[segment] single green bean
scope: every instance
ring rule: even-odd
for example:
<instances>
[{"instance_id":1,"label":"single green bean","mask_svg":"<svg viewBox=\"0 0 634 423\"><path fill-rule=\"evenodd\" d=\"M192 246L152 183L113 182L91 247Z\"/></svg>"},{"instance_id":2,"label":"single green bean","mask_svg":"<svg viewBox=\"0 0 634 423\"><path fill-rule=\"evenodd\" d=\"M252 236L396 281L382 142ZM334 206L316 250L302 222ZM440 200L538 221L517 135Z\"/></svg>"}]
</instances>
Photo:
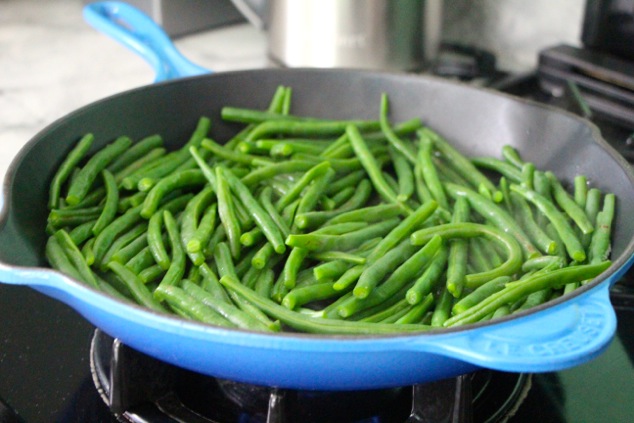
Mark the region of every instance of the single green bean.
<instances>
[{"instance_id":1,"label":"single green bean","mask_svg":"<svg viewBox=\"0 0 634 423\"><path fill-rule=\"evenodd\" d=\"M162 288L166 286L174 286L178 284L185 274L186 258L185 252L183 248L177 223L172 214L168 209L163 212L163 221L168 234L172 252L170 265L155 291L155 297L160 298Z\"/></svg>"},{"instance_id":2,"label":"single green bean","mask_svg":"<svg viewBox=\"0 0 634 423\"><path fill-rule=\"evenodd\" d=\"M106 199L101 213L92 229L93 234L96 236L113 221L118 211L119 195L119 191L113 175L108 170L104 169L102 175L106 189Z\"/></svg>"},{"instance_id":3,"label":"single green bean","mask_svg":"<svg viewBox=\"0 0 634 423\"><path fill-rule=\"evenodd\" d=\"M406 299L411 304L418 304L425 296L433 291L440 280L440 278L445 270L448 256L448 250L445 245L441 245L421 275L416 279L411 287L406 291Z\"/></svg>"},{"instance_id":4,"label":"single green bean","mask_svg":"<svg viewBox=\"0 0 634 423\"><path fill-rule=\"evenodd\" d=\"M346 132L357 157L360 161L368 174L376 190L383 199L388 202L395 203L399 202L395 193L385 180L379 166L367 146L362 136L357 127L351 125L347 128Z\"/></svg>"},{"instance_id":5,"label":"single green bean","mask_svg":"<svg viewBox=\"0 0 634 423\"><path fill-rule=\"evenodd\" d=\"M253 196L247 187L228 169L220 168L220 172L226 180L228 184L234 192L248 209L258 227L260 228L267 239L273 246L276 253L281 254L285 252L286 248L282 234L278 227L267 212Z\"/></svg>"},{"instance_id":6,"label":"single green bean","mask_svg":"<svg viewBox=\"0 0 634 423\"><path fill-rule=\"evenodd\" d=\"M482 285L467 295L462 298L454 304L451 310L453 315L461 313L480 302L491 295L503 289L504 289L506 283L512 280L509 276L501 276L490 281Z\"/></svg>"},{"instance_id":7,"label":"single green bean","mask_svg":"<svg viewBox=\"0 0 634 423\"><path fill-rule=\"evenodd\" d=\"M531 190L519 185L512 184L510 188L535 205L549 220L553 225L559 234L571 258L578 262L583 262L586 258L586 253L580 241L564 215L558 210L554 204L535 191Z\"/></svg>"},{"instance_id":8,"label":"single green bean","mask_svg":"<svg viewBox=\"0 0 634 423\"><path fill-rule=\"evenodd\" d=\"M94 154L82 168L77 176L72 182L66 196L66 202L71 205L76 205L87 195L95 180L101 171L112 161L128 149L132 142L130 138L124 136L118 138L113 142Z\"/></svg>"},{"instance_id":9,"label":"single green bean","mask_svg":"<svg viewBox=\"0 0 634 423\"><path fill-rule=\"evenodd\" d=\"M579 206L561 184L555 175L551 172L546 172L547 176L550 180L553 192L553 196L556 202L560 207L576 224L583 234L588 234L590 233L595 229L589 220L583 208Z\"/></svg>"},{"instance_id":10,"label":"single green bean","mask_svg":"<svg viewBox=\"0 0 634 423\"><path fill-rule=\"evenodd\" d=\"M166 312L166 310L153 296L153 295L148 288L139 278L135 273L125 266L117 262L112 261L108 263L108 268L118 276L134 299L137 303L152 310L162 312Z\"/></svg>"},{"instance_id":11,"label":"single green bean","mask_svg":"<svg viewBox=\"0 0 634 423\"><path fill-rule=\"evenodd\" d=\"M436 305L431 318L431 323L432 327L442 327L444 323L448 320L451 314L451 310L453 305L455 301L455 298L447 288L448 287L444 287L440 294L439 298Z\"/></svg>"},{"instance_id":12,"label":"single green bean","mask_svg":"<svg viewBox=\"0 0 634 423\"><path fill-rule=\"evenodd\" d=\"M54 209L59 207L60 194L63 185L67 180L73 171L85 156L92 145L94 141L94 134L88 133L82 137L68 154L56 172L51 183L49 191L49 209Z\"/></svg>"},{"instance_id":13,"label":"single green bean","mask_svg":"<svg viewBox=\"0 0 634 423\"><path fill-rule=\"evenodd\" d=\"M143 203L143 206L140 212L141 216L148 219L155 213L158 208L161 201L166 195L179 189L203 185L206 181L204 174L198 169L190 169L174 173L162 179L157 183L153 187L149 192Z\"/></svg>"},{"instance_id":14,"label":"single green bean","mask_svg":"<svg viewBox=\"0 0 634 423\"><path fill-rule=\"evenodd\" d=\"M220 167L215 167L216 186L216 190L218 202L218 213L223 226L225 229L231 252L234 258L239 258L241 251L240 238L242 231L236 215L233 196L231 194L229 184Z\"/></svg>"},{"instance_id":15,"label":"single green bean","mask_svg":"<svg viewBox=\"0 0 634 423\"><path fill-rule=\"evenodd\" d=\"M610 252L610 241L613 221L615 214L615 206L616 198L614 194L609 193L604 196L604 202L603 209L598 214L596 220L596 230L592 237L589 248L589 259L590 263L597 263L607 259Z\"/></svg>"},{"instance_id":16,"label":"single green bean","mask_svg":"<svg viewBox=\"0 0 634 423\"><path fill-rule=\"evenodd\" d=\"M466 283L466 279L468 258L468 243L466 239L457 238L450 240L447 262L447 271L446 282L447 290L456 298L461 297ZM454 207L454 212L451 223L456 224L467 222L470 214L469 201L464 197L458 197L455 202Z\"/></svg>"},{"instance_id":17,"label":"single green bean","mask_svg":"<svg viewBox=\"0 0 634 423\"><path fill-rule=\"evenodd\" d=\"M380 125L381 129L389 143L406 158L412 163L416 163L416 156L410 147L402 140L398 136L393 129L389 121L388 115L389 111L389 100L387 94L383 93L381 96L380 109Z\"/></svg>"},{"instance_id":18,"label":"single green bean","mask_svg":"<svg viewBox=\"0 0 634 423\"><path fill-rule=\"evenodd\" d=\"M398 225L400 219L392 218L379 223L372 224L366 228L340 235L322 235L309 233L307 234L290 234L286 239L287 246L304 248L310 251L319 252L323 251L336 250L346 251L357 247L369 239L387 234L390 230Z\"/></svg>"},{"instance_id":19,"label":"single green bean","mask_svg":"<svg viewBox=\"0 0 634 423\"><path fill-rule=\"evenodd\" d=\"M433 154L433 143L429 137L421 137L419 141L419 147L417 157L417 165L419 166L425 185L428 189L430 194L438 203L441 208L449 209L448 201L445 190L440 181L437 170L432 158Z\"/></svg>"}]
</instances>

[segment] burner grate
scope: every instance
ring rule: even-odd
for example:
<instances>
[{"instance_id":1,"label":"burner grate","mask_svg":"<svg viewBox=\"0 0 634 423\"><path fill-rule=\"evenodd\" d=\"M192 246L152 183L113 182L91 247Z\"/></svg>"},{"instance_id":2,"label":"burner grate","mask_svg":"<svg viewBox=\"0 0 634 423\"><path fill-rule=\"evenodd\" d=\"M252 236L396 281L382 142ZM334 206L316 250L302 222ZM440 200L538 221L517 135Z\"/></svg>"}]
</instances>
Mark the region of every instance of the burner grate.
<instances>
[{"instance_id":1,"label":"burner grate","mask_svg":"<svg viewBox=\"0 0 634 423\"><path fill-rule=\"evenodd\" d=\"M328 422L333 423L414 423L437 422L456 423L503 422L513 415L520 406L531 385L530 375L487 371L483 371L422 385L363 391L343 391L339 392L290 390L253 385L210 377L169 365L132 349L97 329L91 344L91 369L94 383L103 400L118 420L124 423L164 422L217 423L235 422L246 423L287 423L299 421L306 423Z\"/></svg>"}]
</instances>

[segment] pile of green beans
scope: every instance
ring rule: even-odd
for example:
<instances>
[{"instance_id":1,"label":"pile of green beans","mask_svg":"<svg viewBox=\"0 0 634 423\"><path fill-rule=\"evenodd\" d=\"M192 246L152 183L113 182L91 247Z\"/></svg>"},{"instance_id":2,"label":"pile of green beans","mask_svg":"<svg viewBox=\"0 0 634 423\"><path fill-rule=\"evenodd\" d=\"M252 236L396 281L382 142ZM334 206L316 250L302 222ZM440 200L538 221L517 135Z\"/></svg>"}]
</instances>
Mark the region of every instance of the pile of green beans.
<instances>
[{"instance_id":1,"label":"pile of green beans","mask_svg":"<svg viewBox=\"0 0 634 423\"><path fill-rule=\"evenodd\" d=\"M46 256L52 267L107 294L156 310L213 325L259 331L294 331L341 334L393 333L463 325L515 313L567 294L596 277L609 266L610 234L615 212L615 196L591 187L583 174L575 178L570 189L552 173L523 160L518 150L507 144L498 157L467 158L440 135L417 119L395 123L390 121L388 96L383 94L376 120L331 120L291 115L291 88L281 86L274 92L268 110L223 107L220 118L241 129L233 138L218 142L211 137L211 119L202 116L181 148L168 152L160 135L152 134L137 141L123 135L95 152L93 134L87 134L76 143L54 175L50 188Z\"/></svg>"}]
</instances>

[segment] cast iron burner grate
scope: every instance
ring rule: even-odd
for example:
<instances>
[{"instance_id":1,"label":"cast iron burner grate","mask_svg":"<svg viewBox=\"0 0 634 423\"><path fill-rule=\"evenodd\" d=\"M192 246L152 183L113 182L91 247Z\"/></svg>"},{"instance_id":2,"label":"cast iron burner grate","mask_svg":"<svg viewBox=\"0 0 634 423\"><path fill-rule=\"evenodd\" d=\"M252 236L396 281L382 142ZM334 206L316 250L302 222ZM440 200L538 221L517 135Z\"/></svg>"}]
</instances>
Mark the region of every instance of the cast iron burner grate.
<instances>
[{"instance_id":1,"label":"cast iron burner grate","mask_svg":"<svg viewBox=\"0 0 634 423\"><path fill-rule=\"evenodd\" d=\"M252 385L205 376L170 365L134 350L97 329L91 343L91 371L96 388L110 410L119 421L127 423L165 422L212 423L404 423L446 422L457 423L503 422L515 414L530 389L532 376L524 374L484 371L422 385L376 390L335 392L291 390Z\"/></svg>"}]
</instances>

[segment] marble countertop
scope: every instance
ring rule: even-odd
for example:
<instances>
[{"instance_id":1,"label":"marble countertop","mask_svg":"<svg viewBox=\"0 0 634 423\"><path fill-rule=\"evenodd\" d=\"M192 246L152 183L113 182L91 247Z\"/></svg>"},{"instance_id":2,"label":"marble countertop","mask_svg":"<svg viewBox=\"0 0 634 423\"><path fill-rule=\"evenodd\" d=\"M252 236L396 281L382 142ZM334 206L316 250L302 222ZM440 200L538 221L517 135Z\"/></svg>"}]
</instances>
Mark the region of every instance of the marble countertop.
<instances>
[{"instance_id":1,"label":"marble countertop","mask_svg":"<svg viewBox=\"0 0 634 423\"><path fill-rule=\"evenodd\" d=\"M79 0L1 0L0 5L0 178L4 178L7 168L22 146L49 124L84 105L116 93L152 83L155 74L146 62L112 39L98 32L86 23L82 16L83 3ZM267 66L265 34L246 23L222 27L178 38L174 42L177 48L192 61L215 71L256 68Z\"/></svg>"}]
</instances>

